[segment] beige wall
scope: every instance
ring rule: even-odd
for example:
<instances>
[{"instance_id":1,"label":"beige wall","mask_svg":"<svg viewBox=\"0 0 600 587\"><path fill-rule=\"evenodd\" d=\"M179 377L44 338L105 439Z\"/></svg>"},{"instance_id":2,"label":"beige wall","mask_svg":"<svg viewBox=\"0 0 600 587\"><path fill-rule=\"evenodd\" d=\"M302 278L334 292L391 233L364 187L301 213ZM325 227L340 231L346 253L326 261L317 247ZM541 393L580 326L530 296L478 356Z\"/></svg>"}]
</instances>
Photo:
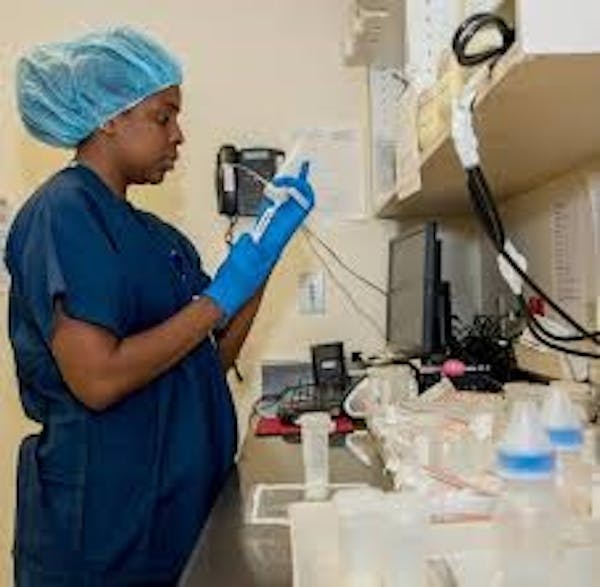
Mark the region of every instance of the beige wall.
<instances>
[{"instance_id":1,"label":"beige wall","mask_svg":"<svg viewBox=\"0 0 600 587\"><path fill-rule=\"evenodd\" d=\"M168 2L129 0L57 0L53 2L25 0L13 3L0 24L0 191L16 207L46 175L68 158L68 154L38 146L24 134L14 112L12 75L15 56L32 43L65 37L100 24L131 23L151 30L183 58L186 75L183 124L188 138L180 168L159 188L146 189L135 200L180 225L199 247L208 266L214 268L223 254L222 236L226 225L216 214L212 179L215 154L219 144L231 140L242 145L263 144L283 145L293 131L304 126L359 125L365 134L367 94L364 71L343 68L339 58L344 0L175 0ZM298 274L318 265L301 238L296 239L272 278L263 308L243 356L242 367L249 377L246 387L236 392L242 414L257 389L257 366L262 359L308 358L308 344L331 339L345 340L349 349L376 350L382 346L377 334L357 316L329 279L326 283L327 311L324 317L302 317L296 311L296 286ZM1 296L0 393L0 585L9 585L9 547L12 531L14 468L14 450L27 425L21 416L12 375L12 365L5 335L5 294ZM372 221L331 224L324 236L356 270L385 285L387 240L395 225ZM353 293L384 327L384 301L345 278Z\"/></svg>"}]
</instances>

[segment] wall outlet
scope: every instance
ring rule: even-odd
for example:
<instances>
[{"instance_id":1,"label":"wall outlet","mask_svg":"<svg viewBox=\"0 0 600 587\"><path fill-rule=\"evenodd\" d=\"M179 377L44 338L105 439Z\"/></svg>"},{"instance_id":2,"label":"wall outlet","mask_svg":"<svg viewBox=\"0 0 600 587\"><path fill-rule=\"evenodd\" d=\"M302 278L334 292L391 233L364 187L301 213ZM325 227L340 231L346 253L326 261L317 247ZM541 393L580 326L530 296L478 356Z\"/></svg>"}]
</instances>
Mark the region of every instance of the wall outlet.
<instances>
[{"instance_id":1,"label":"wall outlet","mask_svg":"<svg viewBox=\"0 0 600 587\"><path fill-rule=\"evenodd\" d=\"M299 312L302 314L325 314L325 278L323 272L318 272L309 272L300 274L298 282L298 300Z\"/></svg>"}]
</instances>

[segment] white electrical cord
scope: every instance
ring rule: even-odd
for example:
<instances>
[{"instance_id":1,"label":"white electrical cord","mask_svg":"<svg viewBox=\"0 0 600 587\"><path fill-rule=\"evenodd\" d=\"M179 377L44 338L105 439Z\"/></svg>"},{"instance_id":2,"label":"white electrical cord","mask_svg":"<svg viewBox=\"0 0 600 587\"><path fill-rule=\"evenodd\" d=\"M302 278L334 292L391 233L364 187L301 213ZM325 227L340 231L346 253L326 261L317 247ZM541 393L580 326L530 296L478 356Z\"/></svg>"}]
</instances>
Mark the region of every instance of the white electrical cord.
<instances>
[{"instance_id":1,"label":"white electrical cord","mask_svg":"<svg viewBox=\"0 0 600 587\"><path fill-rule=\"evenodd\" d=\"M477 95L474 85L468 82L459 97L454 99L452 110L452 123L451 132L456 152L463 167L467 171L480 165L479 146L478 140L475 132L473 118L473 109ZM518 296L523 294L523 280L502 254L497 254L497 262L500 273L512 292ZM504 245L504 251L525 273L527 269L527 259L519 252L511 241L507 239Z\"/></svg>"},{"instance_id":2,"label":"white electrical cord","mask_svg":"<svg viewBox=\"0 0 600 587\"><path fill-rule=\"evenodd\" d=\"M514 268L509 264L504 255L498 254L497 259L498 268L504 280L515 295L520 296L523 294L523 280ZM513 260L523 272L527 272L527 261L524 255L520 254L516 248L510 240L506 239L504 250L507 256Z\"/></svg>"},{"instance_id":3,"label":"white electrical cord","mask_svg":"<svg viewBox=\"0 0 600 587\"><path fill-rule=\"evenodd\" d=\"M453 139L456 152L464 169L471 169L479 165L480 161L478 149L478 140L474 130L473 117L473 108L476 97L476 92L473 86L467 83L459 97L453 100L451 134Z\"/></svg>"}]
</instances>

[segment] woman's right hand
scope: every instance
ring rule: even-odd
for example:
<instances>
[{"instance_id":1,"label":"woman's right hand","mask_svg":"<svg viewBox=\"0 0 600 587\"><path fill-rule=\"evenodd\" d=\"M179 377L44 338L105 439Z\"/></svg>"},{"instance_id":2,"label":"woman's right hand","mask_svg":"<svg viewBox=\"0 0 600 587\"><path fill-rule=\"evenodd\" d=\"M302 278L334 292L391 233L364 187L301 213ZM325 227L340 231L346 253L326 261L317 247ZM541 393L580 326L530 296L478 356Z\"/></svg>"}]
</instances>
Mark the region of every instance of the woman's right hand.
<instances>
[{"instance_id":1,"label":"woman's right hand","mask_svg":"<svg viewBox=\"0 0 600 587\"><path fill-rule=\"evenodd\" d=\"M219 268L211 284L204 290L203 295L212 299L221 310L227 320L233 317L238 311L256 292L268 277L272 264L264 255L257 244L253 241L249 234L244 232L231 248L229 254Z\"/></svg>"}]
</instances>

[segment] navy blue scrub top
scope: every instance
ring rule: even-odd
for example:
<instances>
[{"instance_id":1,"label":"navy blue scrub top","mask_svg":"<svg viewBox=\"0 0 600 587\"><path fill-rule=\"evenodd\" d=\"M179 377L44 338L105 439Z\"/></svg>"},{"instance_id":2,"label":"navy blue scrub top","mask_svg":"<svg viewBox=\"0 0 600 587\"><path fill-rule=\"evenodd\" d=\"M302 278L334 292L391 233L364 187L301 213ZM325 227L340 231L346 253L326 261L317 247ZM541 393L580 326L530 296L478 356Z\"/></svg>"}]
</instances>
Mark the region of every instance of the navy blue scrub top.
<instances>
[{"instance_id":1,"label":"navy blue scrub top","mask_svg":"<svg viewBox=\"0 0 600 587\"><path fill-rule=\"evenodd\" d=\"M114 195L93 171L76 163L53 176L26 202L13 223L7 244L6 262L12 278L9 313L10 336L14 352L22 404L28 417L42 425L42 432L23 441L19 455L15 544L16 568L28 570L21 576L36 577L25 585L143 585L172 579L179 573L193 547L235 457L237 427L230 392L213 343L209 337L177 365L118 404L102 412L91 411L78 401L64 382L49 349L53 323L53 302L60 297L67 315L105 328L121 339L162 323L204 290L209 280L191 243L174 228Z\"/></svg>"}]
</instances>

